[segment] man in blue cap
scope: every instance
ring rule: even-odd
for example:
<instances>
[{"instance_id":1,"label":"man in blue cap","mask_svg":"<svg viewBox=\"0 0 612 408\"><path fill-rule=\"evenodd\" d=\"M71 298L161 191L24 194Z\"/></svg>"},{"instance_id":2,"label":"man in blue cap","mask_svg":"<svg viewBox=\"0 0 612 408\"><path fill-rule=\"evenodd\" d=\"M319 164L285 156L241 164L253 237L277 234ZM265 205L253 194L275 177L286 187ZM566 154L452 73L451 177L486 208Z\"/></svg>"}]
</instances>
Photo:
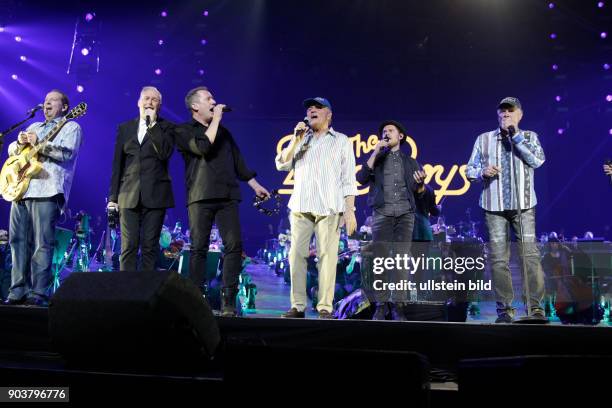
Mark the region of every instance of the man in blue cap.
<instances>
[{"instance_id":1,"label":"man in blue cap","mask_svg":"<svg viewBox=\"0 0 612 408\"><path fill-rule=\"evenodd\" d=\"M294 189L289 202L292 244L289 255L291 278L291 309L281 317L303 318L308 299L306 291L307 261L309 254L309 245L313 232L316 238L319 276L319 292L317 308L319 318L328 319L332 317L333 302L340 233L340 227L345 223L348 236L352 234L356 227L354 200L357 190L355 178L355 160L351 143L347 136L331 128L332 114L331 103L325 98L318 97L305 100L303 104L307 110L305 119L296 125L293 136L288 146L277 155L275 160L277 169L283 171L294 170Z\"/></svg>"},{"instance_id":2,"label":"man in blue cap","mask_svg":"<svg viewBox=\"0 0 612 408\"><path fill-rule=\"evenodd\" d=\"M534 186L534 170L544 164L545 156L536 132L519 129L519 123L523 116L522 104L516 97L506 97L497 105L498 129L478 135L466 171L469 180L483 182L483 189L480 199L480 205L484 212L489 235L492 275L497 304L497 323L511 323L514 319L515 311L512 306L514 294L509 264L510 252L508 226L513 229L518 241L522 243L521 258L525 267L531 295L525 301L530 316L544 321L545 317L541 304L544 294L544 280L539 251L535 244L535 208L537 201ZM522 232L520 226L522 220Z\"/></svg>"}]
</instances>

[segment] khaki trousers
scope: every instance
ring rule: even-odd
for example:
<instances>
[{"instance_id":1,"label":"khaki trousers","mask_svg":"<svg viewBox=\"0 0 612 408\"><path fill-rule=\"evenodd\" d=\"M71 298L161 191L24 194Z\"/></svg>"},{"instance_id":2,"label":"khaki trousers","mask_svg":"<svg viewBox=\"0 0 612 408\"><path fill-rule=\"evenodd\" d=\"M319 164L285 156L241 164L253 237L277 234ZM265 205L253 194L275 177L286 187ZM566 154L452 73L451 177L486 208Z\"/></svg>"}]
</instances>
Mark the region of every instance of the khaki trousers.
<instances>
[{"instance_id":1,"label":"khaki trousers","mask_svg":"<svg viewBox=\"0 0 612 408\"><path fill-rule=\"evenodd\" d=\"M320 216L309 213L292 212L290 217L291 229L291 248L289 254L291 285L291 307L303 312L307 306L307 261L309 254L309 246L313 231L315 235L318 261L318 298L317 311L325 310L331 313L333 309L333 302L335 286L340 230L339 225L342 214L337 214L326 216Z\"/></svg>"}]
</instances>

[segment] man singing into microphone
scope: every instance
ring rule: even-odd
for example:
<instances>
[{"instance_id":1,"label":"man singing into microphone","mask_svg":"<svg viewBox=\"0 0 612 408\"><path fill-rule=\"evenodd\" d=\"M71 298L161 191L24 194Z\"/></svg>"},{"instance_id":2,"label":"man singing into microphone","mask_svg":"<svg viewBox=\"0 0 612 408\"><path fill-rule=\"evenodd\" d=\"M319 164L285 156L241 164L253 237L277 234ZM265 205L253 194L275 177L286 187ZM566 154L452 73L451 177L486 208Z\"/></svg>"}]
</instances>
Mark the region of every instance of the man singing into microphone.
<instances>
[{"instance_id":1,"label":"man singing into microphone","mask_svg":"<svg viewBox=\"0 0 612 408\"><path fill-rule=\"evenodd\" d=\"M425 191L424 181L427 175L420 169L418 162L399 149L401 145L406 139L406 131L403 125L396 121L390 120L382 123L379 127L380 140L367 162L357 174L357 181L363 185L371 184L367 204L373 208L372 239L375 244L393 250L394 254L404 255L409 253L415 219L416 196L421 197ZM401 290L388 291L366 288L376 306L373 320L385 320L389 310L393 320L406 320L403 307L407 299L407 291ZM385 272L382 278L388 282L400 282L409 278L409 271L394 269Z\"/></svg>"},{"instance_id":2,"label":"man singing into microphone","mask_svg":"<svg viewBox=\"0 0 612 408\"><path fill-rule=\"evenodd\" d=\"M517 98L507 96L497 105L497 114L499 127L495 130L478 135L466 171L467 177L472 181L482 181L483 189L480 199L480 205L483 209L488 230L490 243L493 281L497 304L497 323L512 323L515 312L512 306L514 294L509 264L510 252L508 226L512 228L518 241L522 243L521 264L526 266L526 274L530 291L530 299L524 299L531 316L544 320L545 316L541 304L544 293L544 281L539 252L536 245L535 220L535 207L537 203L534 187L534 170L544 163L546 157L535 132L519 129L519 123L523 115L521 104ZM521 236L519 217L522 218L523 231Z\"/></svg>"},{"instance_id":3,"label":"man singing into microphone","mask_svg":"<svg viewBox=\"0 0 612 408\"><path fill-rule=\"evenodd\" d=\"M242 243L239 212L241 197L238 181L246 181L258 197L269 197L270 193L255 180L256 173L248 168L240 151L230 132L220 124L224 111L228 110L226 105L218 104L206 87L198 87L189 91L185 98L185 104L192 116L192 120L177 127L175 131L175 142L185 161L185 172L187 191L187 202L191 235L190 278L201 289L206 280L206 261L212 224L216 221L224 246L222 302L222 316L229 317L236 316L236 299L242 262Z\"/></svg>"},{"instance_id":4,"label":"man singing into microphone","mask_svg":"<svg viewBox=\"0 0 612 408\"><path fill-rule=\"evenodd\" d=\"M278 154L275 160L277 169L285 171L294 170L294 190L289 201L292 244L289 257L291 280L291 309L281 317L304 318L307 301L306 284L309 244L314 231L316 238L319 276L319 292L317 310L321 319L331 319L336 275L340 228L345 222L347 235L351 235L356 227L354 199L357 192L355 176L355 160L351 143L346 135L335 131L330 126L332 119L331 105L327 99L319 97L304 100L309 129L303 121L295 127L293 136L287 147Z\"/></svg>"},{"instance_id":5,"label":"man singing into microphone","mask_svg":"<svg viewBox=\"0 0 612 408\"><path fill-rule=\"evenodd\" d=\"M139 246L141 250L141 259L140 270L151 271L155 269L155 262L159 249L159 239L166 209L174 206L174 202L170 177L168 173L168 163L174 149L172 135L173 124L158 116L163 96L155 87L146 86L141 90L138 106L140 114L138 118L120 124L117 132L112 171L108 208L120 211L121 241L120 271L137 271L137 258Z\"/></svg>"}]
</instances>

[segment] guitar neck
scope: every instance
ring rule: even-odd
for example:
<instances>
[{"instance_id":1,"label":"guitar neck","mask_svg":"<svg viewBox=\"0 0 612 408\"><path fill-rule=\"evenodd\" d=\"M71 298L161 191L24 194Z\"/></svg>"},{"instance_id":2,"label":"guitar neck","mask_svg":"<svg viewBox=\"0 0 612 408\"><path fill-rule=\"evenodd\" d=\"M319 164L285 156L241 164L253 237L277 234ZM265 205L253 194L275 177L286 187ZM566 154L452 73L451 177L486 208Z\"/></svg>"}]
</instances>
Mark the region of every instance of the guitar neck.
<instances>
[{"instance_id":1,"label":"guitar neck","mask_svg":"<svg viewBox=\"0 0 612 408\"><path fill-rule=\"evenodd\" d=\"M47 134L42 140L31 149L27 156L27 160L30 160L33 156L37 154L45 147L47 142L53 140L67 121L66 117L62 117L62 118Z\"/></svg>"}]
</instances>

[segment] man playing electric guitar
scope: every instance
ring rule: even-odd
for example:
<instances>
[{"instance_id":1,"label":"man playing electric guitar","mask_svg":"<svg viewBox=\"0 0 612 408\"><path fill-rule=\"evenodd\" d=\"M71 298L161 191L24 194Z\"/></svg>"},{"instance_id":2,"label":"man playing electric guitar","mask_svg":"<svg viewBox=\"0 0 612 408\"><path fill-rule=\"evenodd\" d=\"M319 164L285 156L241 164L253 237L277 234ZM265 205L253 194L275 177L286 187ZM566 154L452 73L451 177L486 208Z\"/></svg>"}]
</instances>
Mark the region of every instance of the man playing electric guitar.
<instances>
[{"instance_id":1,"label":"man playing electric guitar","mask_svg":"<svg viewBox=\"0 0 612 408\"><path fill-rule=\"evenodd\" d=\"M26 192L20 199L12 202L10 212L9 239L12 251L12 266L10 294L4 304L11 305L25 304L39 306L47 306L53 280L51 271L52 259L55 243L55 226L69 195L82 133L80 125L72 120L65 123L54 138L46 142L45 146L39 151L38 158L42 165L42 170L31 179ZM69 111L69 98L60 90L52 90L46 95L44 103L45 122L35 122L18 135L18 140L10 144L8 150L9 156L19 155L24 148L37 145Z\"/></svg>"}]
</instances>

